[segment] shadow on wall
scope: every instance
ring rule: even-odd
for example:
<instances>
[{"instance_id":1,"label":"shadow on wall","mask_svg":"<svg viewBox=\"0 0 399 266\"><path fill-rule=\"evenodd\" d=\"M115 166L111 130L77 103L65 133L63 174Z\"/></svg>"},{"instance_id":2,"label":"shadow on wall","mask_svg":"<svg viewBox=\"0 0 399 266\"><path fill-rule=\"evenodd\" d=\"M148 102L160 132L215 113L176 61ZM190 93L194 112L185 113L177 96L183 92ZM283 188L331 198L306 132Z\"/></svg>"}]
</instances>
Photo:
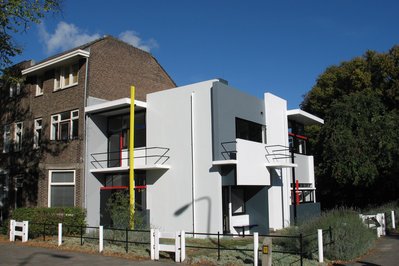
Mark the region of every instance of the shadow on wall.
<instances>
[{"instance_id":1,"label":"shadow on wall","mask_svg":"<svg viewBox=\"0 0 399 266\"><path fill-rule=\"evenodd\" d=\"M46 156L58 156L67 146L67 142L61 141L54 142L49 140L49 125L45 123L49 121L49 117L43 117L41 128L41 137L39 138L34 132L34 119L36 119L32 113L30 107L30 97L29 86L22 85L31 81L25 81L19 76L20 68L16 67L5 71L0 78L0 84L1 88L0 95L0 118L2 122L2 136L5 136L5 129L8 125L8 145L3 144L2 150L0 154L0 167L6 175L2 176L8 180L2 180L2 182L8 185L2 210L2 218L7 219L9 212L18 207L28 207L37 205L39 179L44 178L46 174L44 169L41 169L40 164ZM16 122L22 122L20 130L21 134L18 141L16 135ZM18 93L15 91L11 96L10 87L18 83L23 84L19 86ZM35 140L39 140L39 145L34 147Z\"/></svg>"},{"instance_id":2,"label":"shadow on wall","mask_svg":"<svg viewBox=\"0 0 399 266\"><path fill-rule=\"evenodd\" d=\"M208 206L207 207L208 211L207 218L207 228L206 232L210 234L211 222L212 205L210 197L206 196L205 196L203 197L202 197L195 199L196 204L197 202L206 201ZM179 216L183 213L188 210L191 205L191 210L192 208L193 202L191 202L182 206L182 207L175 211L174 216ZM203 217L201 215L201 221Z\"/></svg>"}]
</instances>

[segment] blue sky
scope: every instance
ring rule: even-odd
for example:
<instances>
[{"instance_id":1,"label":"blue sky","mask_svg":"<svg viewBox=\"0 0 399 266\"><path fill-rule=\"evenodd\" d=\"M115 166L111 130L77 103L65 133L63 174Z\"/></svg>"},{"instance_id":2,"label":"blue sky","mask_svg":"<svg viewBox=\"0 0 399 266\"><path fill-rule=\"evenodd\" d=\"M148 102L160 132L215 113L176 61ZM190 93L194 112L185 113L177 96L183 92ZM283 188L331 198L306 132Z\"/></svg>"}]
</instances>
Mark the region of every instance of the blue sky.
<instances>
[{"instance_id":1,"label":"blue sky","mask_svg":"<svg viewBox=\"0 0 399 266\"><path fill-rule=\"evenodd\" d=\"M324 1L284 1L188 0L107 1L91 0L80 1L72 0L64 0L61 14L47 16L41 26L34 26L25 33L16 36L18 42L24 49L23 54L15 58L15 62L27 59L42 60L48 56L87 41L107 34L120 38L152 53L179 86L200 81L219 77L228 80L230 85L263 99L263 93L267 91L287 99L289 108L298 108L304 94L311 89L317 78L327 67L363 54L367 50L385 52L399 42L399 1L344 0Z\"/></svg>"}]
</instances>

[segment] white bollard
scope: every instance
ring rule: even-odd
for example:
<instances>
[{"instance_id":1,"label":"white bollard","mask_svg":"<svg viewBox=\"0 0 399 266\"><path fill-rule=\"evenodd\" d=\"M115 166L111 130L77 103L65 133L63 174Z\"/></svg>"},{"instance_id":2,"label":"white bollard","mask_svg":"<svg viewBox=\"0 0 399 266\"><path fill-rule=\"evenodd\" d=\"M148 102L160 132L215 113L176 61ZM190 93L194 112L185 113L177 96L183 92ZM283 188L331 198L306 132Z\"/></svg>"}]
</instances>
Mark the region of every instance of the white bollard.
<instances>
[{"instance_id":1,"label":"white bollard","mask_svg":"<svg viewBox=\"0 0 399 266\"><path fill-rule=\"evenodd\" d=\"M103 252L103 226L99 226L99 251L100 253Z\"/></svg>"},{"instance_id":2,"label":"white bollard","mask_svg":"<svg viewBox=\"0 0 399 266\"><path fill-rule=\"evenodd\" d=\"M59 223L58 226L58 246L61 246L62 244L62 223Z\"/></svg>"},{"instance_id":3,"label":"white bollard","mask_svg":"<svg viewBox=\"0 0 399 266\"><path fill-rule=\"evenodd\" d=\"M318 229L318 248L319 262L322 263L324 262L323 245L323 233L322 229Z\"/></svg>"},{"instance_id":4,"label":"white bollard","mask_svg":"<svg viewBox=\"0 0 399 266\"><path fill-rule=\"evenodd\" d=\"M396 213L392 210L391 212L392 228L395 229L396 229L395 214Z\"/></svg>"},{"instance_id":5,"label":"white bollard","mask_svg":"<svg viewBox=\"0 0 399 266\"><path fill-rule=\"evenodd\" d=\"M27 221L23 221L22 237L22 242L27 242L28 240L29 224L29 222Z\"/></svg>"},{"instance_id":6,"label":"white bollard","mask_svg":"<svg viewBox=\"0 0 399 266\"><path fill-rule=\"evenodd\" d=\"M155 229L154 236L154 251L155 253L154 258L155 260L159 260L159 240L160 234L159 229Z\"/></svg>"},{"instance_id":7,"label":"white bollard","mask_svg":"<svg viewBox=\"0 0 399 266\"><path fill-rule=\"evenodd\" d=\"M186 256L185 243L185 231L181 231L181 262L183 262L184 261Z\"/></svg>"},{"instance_id":8,"label":"white bollard","mask_svg":"<svg viewBox=\"0 0 399 266\"><path fill-rule=\"evenodd\" d=\"M154 229L150 229L150 248L151 260L155 260L155 234Z\"/></svg>"},{"instance_id":9,"label":"white bollard","mask_svg":"<svg viewBox=\"0 0 399 266\"><path fill-rule=\"evenodd\" d=\"M179 233L177 230L175 233L175 262L180 262L180 248L181 242L179 240Z\"/></svg>"},{"instance_id":10,"label":"white bollard","mask_svg":"<svg viewBox=\"0 0 399 266\"><path fill-rule=\"evenodd\" d=\"M10 220L10 241L15 241L15 220Z\"/></svg>"},{"instance_id":11,"label":"white bollard","mask_svg":"<svg viewBox=\"0 0 399 266\"><path fill-rule=\"evenodd\" d=\"M259 252L258 254L259 246L259 237L258 232L254 232L253 238L254 242L253 248L254 252L254 266L258 266L258 258Z\"/></svg>"}]
</instances>

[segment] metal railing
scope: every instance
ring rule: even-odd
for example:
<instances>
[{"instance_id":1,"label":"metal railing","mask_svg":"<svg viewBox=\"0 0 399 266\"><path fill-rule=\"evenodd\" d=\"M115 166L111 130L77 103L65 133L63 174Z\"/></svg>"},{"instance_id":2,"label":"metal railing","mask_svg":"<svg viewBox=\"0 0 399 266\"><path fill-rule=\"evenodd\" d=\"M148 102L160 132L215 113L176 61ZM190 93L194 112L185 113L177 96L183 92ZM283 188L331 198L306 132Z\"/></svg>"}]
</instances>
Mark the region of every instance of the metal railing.
<instances>
[{"instance_id":1,"label":"metal railing","mask_svg":"<svg viewBox=\"0 0 399 266\"><path fill-rule=\"evenodd\" d=\"M221 145L223 150L221 151L222 157L226 160L235 160L236 158L237 151L236 148L237 141L229 141L225 142L222 142ZM232 149L231 146L234 146Z\"/></svg>"},{"instance_id":2,"label":"metal railing","mask_svg":"<svg viewBox=\"0 0 399 266\"><path fill-rule=\"evenodd\" d=\"M121 166L122 162L126 162L126 165L128 165L129 158L129 151L127 148L126 150L107 152L92 153L91 156L92 160L91 161L91 165L96 169L102 168L117 167ZM143 159L145 165L149 164L149 163L153 165L158 164L164 165L170 158L167 154L170 149L162 147L144 147L142 148L135 148L134 152L139 154L138 156L134 156L134 159ZM144 152L143 156L140 152ZM154 160L149 160L151 158Z\"/></svg>"},{"instance_id":3,"label":"metal railing","mask_svg":"<svg viewBox=\"0 0 399 266\"><path fill-rule=\"evenodd\" d=\"M291 158L290 148L286 146L282 145L265 145L265 150L266 152L265 157L269 162L269 160L278 161L282 159L286 160Z\"/></svg>"}]
</instances>

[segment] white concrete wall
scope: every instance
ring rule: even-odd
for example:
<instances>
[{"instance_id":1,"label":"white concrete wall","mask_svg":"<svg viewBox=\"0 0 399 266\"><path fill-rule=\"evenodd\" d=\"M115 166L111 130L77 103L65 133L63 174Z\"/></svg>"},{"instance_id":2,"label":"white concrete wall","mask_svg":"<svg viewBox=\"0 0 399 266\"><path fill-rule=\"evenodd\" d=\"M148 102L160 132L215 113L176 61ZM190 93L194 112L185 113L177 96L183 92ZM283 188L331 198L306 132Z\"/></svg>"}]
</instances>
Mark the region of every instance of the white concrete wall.
<instances>
[{"instance_id":1,"label":"white concrete wall","mask_svg":"<svg viewBox=\"0 0 399 266\"><path fill-rule=\"evenodd\" d=\"M266 167L265 150L265 144L256 142L239 139L237 139L237 185L249 185L266 186L270 186L270 173Z\"/></svg>"},{"instance_id":2,"label":"white concrete wall","mask_svg":"<svg viewBox=\"0 0 399 266\"><path fill-rule=\"evenodd\" d=\"M100 187L102 187L101 183L90 171L94 166L90 163L94 160L91 156L92 153L103 152L107 152L107 143L108 143L106 134L107 124L107 119L108 118L96 115L91 116L91 115L87 117L86 124L86 135L88 136L86 141L87 145L87 152L85 162L85 205L87 212L87 221L88 225L93 226L98 226L100 223Z\"/></svg>"},{"instance_id":3,"label":"white concrete wall","mask_svg":"<svg viewBox=\"0 0 399 266\"><path fill-rule=\"evenodd\" d=\"M309 156L300 154L295 154L295 162L298 166L295 170L295 176L299 183L303 183L312 184L312 187L314 187L314 183L315 179L314 174L314 160L313 156Z\"/></svg>"},{"instance_id":4,"label":"white concrete wall","mask_svg":"<svg viewBox=\"0 0 399 266\"><path fill-rule=\"evenodd\" d=\"M269 203L269 227L275 229L280 229L289 225L290 217L289 207L290 203L290 185L291 169L284 168L277 170L270 170L272 175L271 186L268 191ZM287 106L287 101L270 93L265 93L264 97L265 105L265 113L267 132L267 145L282 145L288 147L288 135Z\"/></svg>"},{"instance_id":5,"label":"white concrete wall","mask_svg":"<svg viewBox=\"0 0 399 266\"><path fill-rule=\"evenodd\" d=\"M147 177L147 207L150 211L150 222L153 227L169 231L180 230L202 232L213 232L222 231L222 212L221 179L219 172L212 165L212 159L211 88L216 80L212 80L154 93L147 95L147 145L171 148L169 154L170 158L167 163L171 168L165 171L149 171ZM193 227L193 209L195 205L195 219ZM192 111L191 103L192 98L194 106ZM194 186L194 202L193 199L193 184Z\"/></svg>"}]
</instances>

